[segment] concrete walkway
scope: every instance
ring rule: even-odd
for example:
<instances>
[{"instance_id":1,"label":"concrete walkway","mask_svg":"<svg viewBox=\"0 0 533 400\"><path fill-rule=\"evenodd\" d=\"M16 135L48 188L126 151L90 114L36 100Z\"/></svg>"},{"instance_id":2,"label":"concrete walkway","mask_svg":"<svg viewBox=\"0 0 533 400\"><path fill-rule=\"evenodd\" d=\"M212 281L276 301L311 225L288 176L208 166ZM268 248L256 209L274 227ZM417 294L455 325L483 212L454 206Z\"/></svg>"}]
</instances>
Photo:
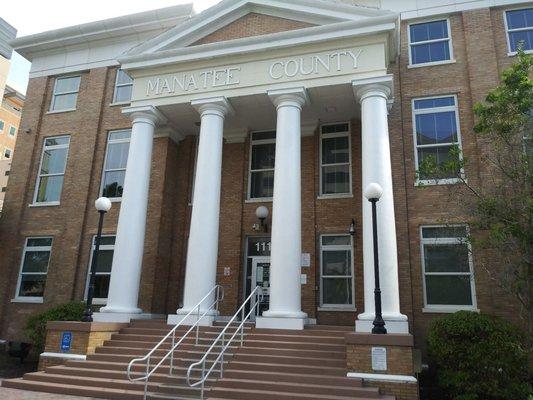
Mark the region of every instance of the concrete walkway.
<instances>
[{"instance_id":1,"label":"concrete walkway","mask_svg":"<svg viewBox=\"0 0 533 400\"><path fill-rule=\"evenodd\" d=\"M47 393L43 393L28 391L6 388L0 387L0 399L5 400L96 400L96 399L85 397L72 396L62 395Z\"/></svg>"}]
</instances>

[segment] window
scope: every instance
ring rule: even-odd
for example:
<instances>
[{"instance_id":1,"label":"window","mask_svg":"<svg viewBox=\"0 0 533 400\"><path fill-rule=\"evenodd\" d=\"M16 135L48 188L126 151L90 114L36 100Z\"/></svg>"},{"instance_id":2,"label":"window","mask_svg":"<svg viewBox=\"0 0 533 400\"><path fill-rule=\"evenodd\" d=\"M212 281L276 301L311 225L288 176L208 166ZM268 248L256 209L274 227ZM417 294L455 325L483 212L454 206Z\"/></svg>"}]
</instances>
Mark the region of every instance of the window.
<instances>
[{"instance_id":1,"label":"window","mask_svg":"<svg viewBox=\"0 0 533 400\"><path fill-rule=\"evenodd\" d=\"M16 298L20 298L28 300L33 299L42 299L44 292L52 245L52 238L27 238L22 256L21 267L17 287Z\"/></svg>"},{"instance_id":2,"label":"window","mask_svg":"<svg viewBox=\"0 0 533 400\"><path fill-rule=\"evenodd\" d=\"M353 258L352 236L348 235L323 235L320 240L321 264L321 306L326 307L348 308L353 309L355 304L354 299Z\"/></svg>"},{"instance_id":3,"label":"window","mask_svg":"<svg viewBox=\"0 0 533 400\"><path fill-rule=\"evenodd\" d=\"M131 130L122 130L109 132L103 175L101 192L103 196L112 199L118 199L122 197L125 176L131 135Z\"/></svg>"},{"instance_id":4,"label":"window","mask_svg":"<svg viewBox=\"0 0 533 400\"><path fill-rule=\"evenodd\" d=\"M115 242L115 236L101 236L97 267L95 274L95 287L93 295L95 304L105 304L108 295L112 264ZM87 277L86 292L85 298L87 297L90 280L90 274L92 262L94 255L96 235L92 240L92 244Z\"/></svg>"},{"instance_id":5,"label":"window","mask_svg":"<svg viewBox=\"0 0 533 400\"><path fill-rule=\"evenodd\" d=\"M9 135L13 137L16 135L17 129L13 126L11 124L9 131Z\"/></svg>"},{"instance_id":6,"label":"window","mask_svg":"<svg viewBox=\"0 0 533 400\"><path fill-rule=\"evenodd\" d=\"M9 176L10 175L10 171L8 170L5 171L5 176Z\"/></svg>"},{"instance_id":7,"label":"window","mask_svg":"<svg viewBox=\"0 0 533 400\"><path fill-rule=\"evenodd\" d=\"M4 121L0 120L0 131L1 133L4 129L5 124Z\"/></svg>"},{"instance_id":8,"label":"window","mask_svg":"<svg viewBox=\"0 0 533 400\"><path fill-rule=\"evenodd\" d=\"M472 260L470 247L466 240L468 231L466 226L430 226L421 228L422 263L424 276L424 284L425 304L427 308L445 311L453 311L459 309L476 309L476 304Z\"/></svg>"},{"instance_id":9,"label":"window","mask_svg":"<svg viewBox=\"0 0 533 400\"><path fill-rule=\"evenodd\" d=\"M7 148L5 148L3 156L4 156L4 159L10 159L12 155L12 150Z\"/></svg>"},{"instance_id":10,"label":"window","mask_svg":"<svg viewBox=\"0 0 533 400\"><path fill-rule=\"evenodd\" d=\"M7 188L6 187L2 187L1 190L2 193L5 193Z\"/></svg>"},{"instance_id":11,"label":"window","mask_svg":"<svg viewBox=\"0 0 533 400\"><path fill-rule=\"evenodd\" d=\"M67 77L60 77L56 78L50 111L63 111L75 109L77 100L81 77L79 76L69 76Z\"/></svg>"},{"instance_id":12,"label":"window","mask_svg":"<svg viewBox=\"0 0 533 400\"><path fill-rule=\"evenodd\" d=\"M415 153L416 166L418 171L420 164L425 157L434 157L437 163L441 164L449 161L450 151L453 145L461 146L458 115L457 100L456 96L448 96L446 97L441 97L418 99L413 100L413 124L416 148ZM450 183L456 180L457 172L450 171L449 176L437 178L442 178L442 183ZM427 176L420 176L419 178L426 183L434 181L437 177Z\"/></svg>"},{"instance_id":13,"label":"window","mask_svg":"<svg viewBox=\"0 0 533 400\"><path fill-rule=\"evenodd\" d=\"M70 136L63 136L59 137L45 138L35 193L34 203L54 203L59 204L69 147Z\"/></svg>"},{"instance_id":14,"label":"window","mask_svg":"<svg viewBox=\"0 0 533 400\"><path fill-rule=\"evenodd\" d=\"M429 64L435 64L453 59L453 52L451 43L449 19L409 25L409 45L410 65Z\"/></svg>"},{"instance_id":15,"label":"window","mask_svg":"<svg viewBox=\"0 0 533 400\"><path fill-rule=\"evenodd\" d=\"M320 195L325 196L344 194L351 194L351 150L350 129L348 123L325 125L321 127L321 153L320 157L321 169L321 178Z\"/></svg>"},{"instance_id":16,"label":"window","mask_svg":"<svg viewBox=\"0 0 533 400\"><path fill-rule=\"evenodd\" d=\"M265 132L253 132L251 138L249 185L249 199L269 199L273 197L274 179L276 131L267 131Z\"/></svg>"},{"instance_id":17,"label":"window","mask_svg":"<svg viewBox=\"0 0 533 400\"><path fill-rule=\"evenodd\" d=\"M505 20L508 38L509 51L513 53L517 51L521 44L524 51L529 51L533 50L533 8L527 8L529 9L511 10L505 12Z\"/></svg>"},{"instance_id":18,"label":"window","mask_svg":"<svg viewBox=\"0 0 533 400\"><path fill-rule=\"evenodd\" d=\"M113 103L119 103L130 102L132 94L133 79L125 72L118 68L117 72L114 92Z\"/></svg>"}]
</instances>

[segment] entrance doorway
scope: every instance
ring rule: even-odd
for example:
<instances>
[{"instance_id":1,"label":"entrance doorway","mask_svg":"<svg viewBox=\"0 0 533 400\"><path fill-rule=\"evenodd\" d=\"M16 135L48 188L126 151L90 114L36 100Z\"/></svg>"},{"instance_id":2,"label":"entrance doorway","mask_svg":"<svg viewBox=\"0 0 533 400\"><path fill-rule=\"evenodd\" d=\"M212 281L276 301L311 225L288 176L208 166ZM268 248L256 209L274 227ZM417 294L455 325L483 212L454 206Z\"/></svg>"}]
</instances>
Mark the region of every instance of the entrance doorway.
<instances>
[{"instance_id":1,"label":"entrance doorway","mask_svg":"<svg viewBox=\"0 0 533 400\"><path fill-rule=\"evenodd\" d=\"M246 266L244 280L245 290L243 300L245 300L256 286L260 286L263 290L263 300L260 305L259 310L261 316L263 311L268 310L269 306L270 284L270 248L271 246L270 237L248 237L246 245Z\"/></svg>"}]
</instances>

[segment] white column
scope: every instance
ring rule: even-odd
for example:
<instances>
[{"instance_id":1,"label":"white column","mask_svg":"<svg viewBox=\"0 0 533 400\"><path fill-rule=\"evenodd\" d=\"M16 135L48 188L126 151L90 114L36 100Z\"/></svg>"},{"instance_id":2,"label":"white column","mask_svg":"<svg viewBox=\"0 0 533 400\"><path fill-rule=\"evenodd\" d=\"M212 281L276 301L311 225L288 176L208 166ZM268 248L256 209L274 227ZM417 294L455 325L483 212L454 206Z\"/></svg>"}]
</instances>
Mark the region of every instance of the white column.
<instances>
[{"instance_id":1,"label":"white column","mask_svg":"<svg viewBox=\"0 0 533 400\"><path fill-rule=\"evenodd\" d=\"M388 102L391 97L393 84L392 77L386 76L381 78L353 81L354 92L361 105L362 141L362 189L366 188L368 184L375 182L382 186L383 194L377 205L378 236L380 271L380 283L382 295L382 311L388 333L408 333L407 317L400 313L397 249L391 160L388 124ZM356 331L365 332L370 332L375 315L374 292L374 266L371 204L363 195L363 252L364 274L364 313L358 315L356 323Z\"/></svg>"},{"instance_id":2,"label":"white column","mask_svg":"<svg viewBox=\"0 0 533 400\"><path fill-rule=\"evenodd\" d=\"M301 112L303 105L309 102L304 88L293 89L269 91L268 93L277 109L277 124L272 224L270 282L270 303L269 310L264 312L262 318L257 319L257 328L299 329L303 329L307 316L301 309Z\"/></svg>"},{"instance_id":3,"label":"white column","mask_svg":"<svg viewBox=\"0 0 533 400\"><path fill-rule=\"evenodd\" d=\"M138 306L138 302L144 245L151 165L154 131L157 123L167 122L164 116L153 106L124 109L124 113L130 114L133 122L122 200L120 204L120 209L107 305L94 315L94 321L128 322L132 317L139 318L142 311Z\"/></svg>"},{"instance_id":4,"label":"white column","mask_svg":"<svg viewBox=\"0 0 533 400\"><path fill-rule=\"evenodd\" d=\"M168 324L175 324L181 320L183 316L192 310L197 304L216 284L219 229L223 133L224 120L226 115L233 112L231 105L224 97L201 100L196 100L191 103L201 115L201 124L194 190L193 204L186 265L183 307L177 311L177 315L171 315L168 319ZM201 314L205 311L214 299L214 294L201 305ZM215 313L210 313L211 317L201 320L202 325L211 325ZM195 321L197 317L193 316L184 323L190 324Z\"/></svg>"}]
</instances>

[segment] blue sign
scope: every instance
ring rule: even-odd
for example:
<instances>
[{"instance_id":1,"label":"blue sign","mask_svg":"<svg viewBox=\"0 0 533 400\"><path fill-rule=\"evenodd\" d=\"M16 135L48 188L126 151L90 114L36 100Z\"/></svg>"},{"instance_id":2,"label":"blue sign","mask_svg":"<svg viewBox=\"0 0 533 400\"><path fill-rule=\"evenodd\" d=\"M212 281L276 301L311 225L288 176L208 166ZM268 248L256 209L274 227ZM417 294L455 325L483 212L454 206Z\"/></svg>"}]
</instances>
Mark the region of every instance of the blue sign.
<instances>
[{"instance_id":1,"label":"blue sign","mask_svg":"<svg viewBox=\"0 0 533 400\"><path fill-rule=\"evenodd\" d=\"M72 332L62 332L61 341L61 351L65 352L69 352L71 348L72 336Z\"/></svg>"}]
</instances>

